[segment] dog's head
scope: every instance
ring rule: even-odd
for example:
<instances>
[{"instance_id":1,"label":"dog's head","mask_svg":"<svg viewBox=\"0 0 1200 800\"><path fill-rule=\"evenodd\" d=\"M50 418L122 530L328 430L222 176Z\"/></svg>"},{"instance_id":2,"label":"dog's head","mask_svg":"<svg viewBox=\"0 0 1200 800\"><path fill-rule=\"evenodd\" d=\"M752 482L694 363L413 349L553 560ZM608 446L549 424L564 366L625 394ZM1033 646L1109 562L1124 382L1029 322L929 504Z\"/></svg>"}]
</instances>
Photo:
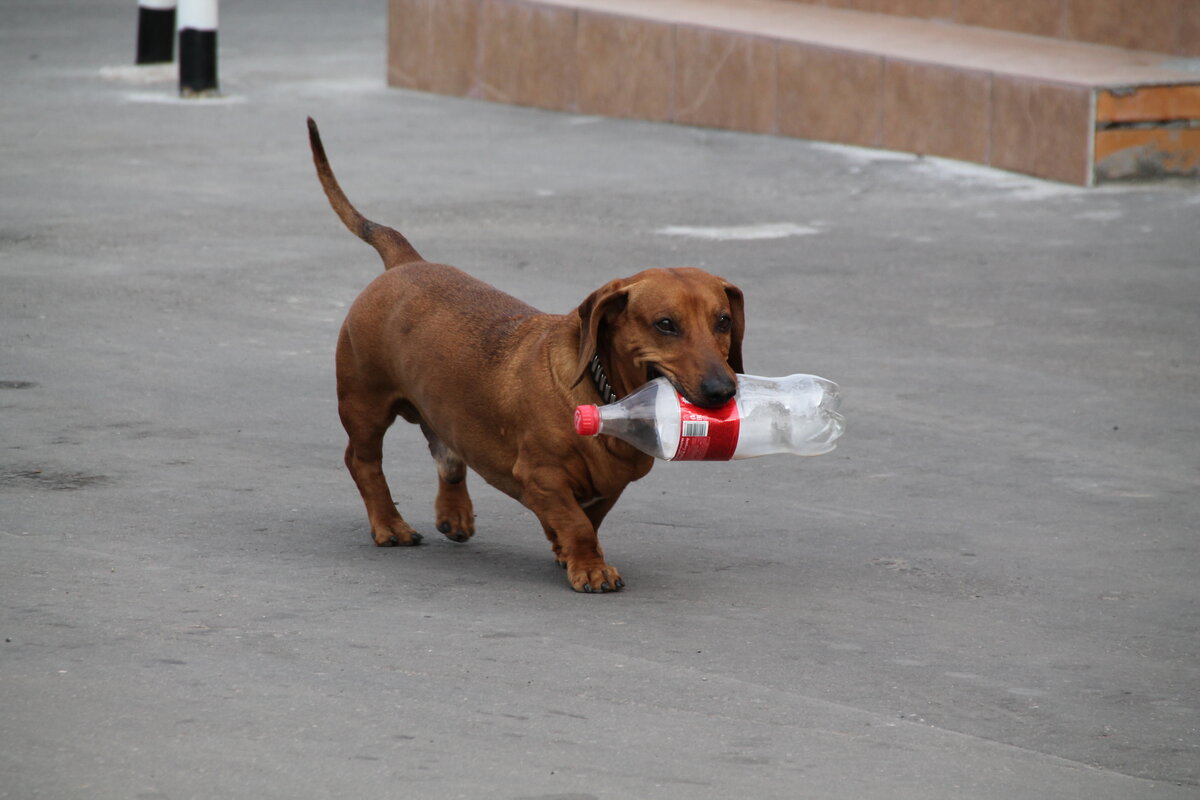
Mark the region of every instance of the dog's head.
<instances>
[{"instance_id":1,"label":"dog's head","mask_svg":"<svg viewBox=\"0 0 1200 800\"><path fill-rule=\"evenodd\" d=\"M742 290L725 280L695 268L650 269L630 277L612 281L591 294L577 309L581 326L577 384L587 376L592 357L598 354L617 395L622 397L654 377L664 376L687 401L700 407L719 407L736 393L736 374L742 372L742 341L744 330L744 304Z\"/></svg>"}]
</instances>

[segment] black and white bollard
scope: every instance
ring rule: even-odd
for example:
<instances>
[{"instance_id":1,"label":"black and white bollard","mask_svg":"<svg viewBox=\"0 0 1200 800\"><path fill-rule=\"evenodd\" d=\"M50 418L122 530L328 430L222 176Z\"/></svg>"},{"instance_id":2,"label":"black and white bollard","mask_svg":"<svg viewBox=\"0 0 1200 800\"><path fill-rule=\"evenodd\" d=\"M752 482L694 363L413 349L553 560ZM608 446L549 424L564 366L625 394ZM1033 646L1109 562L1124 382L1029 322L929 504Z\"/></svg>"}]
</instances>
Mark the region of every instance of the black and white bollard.
<instances>
[{"instance_id":1,"label":"black and white bollard","mask_svg":"<svg viewBox=\"0 0 1200 800\"><path fill-rule=\"evenodd\" d=\"M182 97L210 96L218 93L217 70L217 42L218 0L179 0L179 90Z\"/></svg>"},{"instance_id":2,"label":"black and white bollard","mask_svg":"<svg viewBox=\"0 0 1200 800\"><path fill-rule=\"evenodd\" d=\"M138 26L136 64L171 63L174 59L174 43L176 32L176 0L139 0Z\"/></svg>"}]
</instances>

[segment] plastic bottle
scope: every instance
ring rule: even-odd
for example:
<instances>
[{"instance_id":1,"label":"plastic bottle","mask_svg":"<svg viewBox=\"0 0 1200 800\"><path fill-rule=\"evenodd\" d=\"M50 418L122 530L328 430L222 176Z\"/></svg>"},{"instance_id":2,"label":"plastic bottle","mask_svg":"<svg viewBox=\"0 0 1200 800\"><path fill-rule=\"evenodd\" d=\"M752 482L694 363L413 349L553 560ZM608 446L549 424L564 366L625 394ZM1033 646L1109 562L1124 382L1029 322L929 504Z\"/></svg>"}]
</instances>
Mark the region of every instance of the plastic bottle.
<instances>
[{"instance_id":1,"label":"plastic bottle","mask_svg":"<svg viewBox=\"0 0 1200 800\"><path fill-rule=\"evenodd\" d=\"M666 378L657 378L621 400L605 406L583 405L576 408L575 425L578 434L592 436L602 434L615 436L662 460L731 460L781 453L819 455L832 451L845 428L845 420L838 412L841 400L837 384L817 376L798 374L779 378L737 375L738 387L735 397L722 407L711 409L696 407L680 396Z\"/></svg>"}]
</instances>

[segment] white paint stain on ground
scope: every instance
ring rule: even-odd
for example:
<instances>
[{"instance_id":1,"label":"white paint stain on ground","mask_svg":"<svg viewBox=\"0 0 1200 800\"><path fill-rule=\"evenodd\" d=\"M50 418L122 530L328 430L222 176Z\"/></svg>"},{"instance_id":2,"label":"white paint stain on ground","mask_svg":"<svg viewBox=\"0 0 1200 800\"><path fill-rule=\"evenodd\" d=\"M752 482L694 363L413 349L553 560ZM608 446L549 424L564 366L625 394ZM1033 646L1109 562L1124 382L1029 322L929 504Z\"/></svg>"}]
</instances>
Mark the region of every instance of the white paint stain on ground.
<instances>
[{"instance_id":1,"label":"white paint stain on ground","mask_svg":"<svg viewBox=\"0 0 1200 800\"><path fill-rule=\"evenodd\" d=\"M98 74L101 79L125 85L148 87L162 85L162 89L154 91L128 91L124 96L125 102L138 103L173 104L194 107L220 105L234 105L246 102L248 98L242 95L219 93L211 96L181 97L176 89L178 78L178 67L173 63L166 64L111 66L101 68Z\"/></svg>"},{"instance_id":2,"label":"white paint stain on ground","mask_svg":"<svg viewBox=\"0 0 1200 800\"><path fill-rule=\"evenodd\" d=\"M1090 191L1083 187L1048 181L963 161L829 143L812 143L812 147L840 157L851 164L851 172L858 174L865 167L877 164L892 163L907 167L918 173L971 187L991 187L1008 192L1013 199L1032 200L1082 195Z\"/></svg>"},{"instance_id":3,"label":"white paint stain on ground","mask_svg":"<svg viewBox=\"0 0 1200 800\"><path fill-rule=\"evenodd\" d=\"M178 69L173 62L160 64L110 66L102 67L99 71L99 76L103 79L126 84L143 85L161 83L168 83L178 80Z\"/></svg>"},{"instance_id":4,"label":"white paint stain on ground","mask_svg":"<svg viewBox=\"0 0 1200 800\"><path fill-rule=\"evenodd\" d=\"M1103 222L1114 221L1122 218L1124 214L1121 210L1111 209L1098 209L1080 212L1074 215L1075 219Z\"/></svg>"},{"instance_id":5,"label":"white paint stain on ground","mask_svg":"<svg viewBox=\"0 0 1200 800\"><path fill-rule=\"evenodd\" d=\"M854 163L866 165L883 162L915 162L918 158L912 154L885 150L879 150L854 146L821 142L814 142L810 145L815 149L832 153Z\"/></svg>"},{"instance_id":6,"label":"white paint stain on ground","mask_svg":"<svg viewBox=\"0 0 1200 800\"><path fill-rule=\"evenodd\" d=\"M1089 189L1078 186L1048 181L967 162L931 157L916 158L914 167L917 172L953 181L960 185L975 188L993 187L1006 192L1016 200L1036 200L1086 195Z\"/></svg>"},{"instance_id":7,"label":"white paint stain on ground","mask_svg":"<svg viewBox=\"0 0 1200 800\"><path fill-rule=\"evenodd\" d=\"M662 235L686 237L712 241L744 241L777 239L798 236L814 235L821 232L820 228L809 225L802 225L794 223L764 223L759 224L736 226L669 226L658 229L654 232Z\"/></svg>"},{"instance_id":8,"label":"white paint stain on ground","mask_svg":"<svg viewBox=\"0 0 1200 800\"><path fill-rule=\"evenodd\" d=\"M227 95L188 97L182 97L174 93L130 92L125 95L125 101L133 103L144 103L178 105L188 107L200 107L241 104L247 102L247 97L239 95Z\"/></svg>"}]
</instances>

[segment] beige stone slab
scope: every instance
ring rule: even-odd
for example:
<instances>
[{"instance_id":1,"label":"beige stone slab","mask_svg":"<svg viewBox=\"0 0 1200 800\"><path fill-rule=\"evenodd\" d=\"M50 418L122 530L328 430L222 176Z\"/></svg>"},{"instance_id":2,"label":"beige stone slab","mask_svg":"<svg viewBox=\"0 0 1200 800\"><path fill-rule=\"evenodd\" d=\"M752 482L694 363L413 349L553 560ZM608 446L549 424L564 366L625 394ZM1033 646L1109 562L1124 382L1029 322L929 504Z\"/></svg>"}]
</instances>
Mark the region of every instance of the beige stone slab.
<instances>
[{"instance_id":1,"label":"beige stone slab","mask_svg":"<svg viewBox=\"0 0 1200 800\"><path fill-rule=\"evenodd\" d=\"M1195 83L1196 73L1170 67L1168 58L1162 53L1048 39L1012 32L952 25L936 21L907 18L778 0L740 0L736 4L721 0L556 0L556 6L592 10L697 27L708 27L772 39L821 45L828 48L870 52L892 59L1089 86L1114 86L1153 83Z\"/></svg>"},{"instance_id":2,"label":"beige stone slab","mask_svg":"<svg viewBox=\"0 0 1200 800\"><path fill-rule=\"evenodd\" d=\"M558 3L485 2L482 6L479 24L481 29L477 80L479 96L486 100L553 109L572 109L575 102L575 10Z\"/></svg>"},{"instance_id":3,"label":"beige stone slab","mask_svg":"<svg viewBox=\"0 0 1200 800\"><path fill-rule=\"evenodd\" d=\"M883 125L882 146L890 149L984 163L989 161L990 113L990 76L985 73L967 71L935 65L890 61L885 63L883 99Z\"/></svg>"},{"instance_id":4,"label":"beige stone slab","mask_svg":"<svg viewBox=\"0 0 1200 800\"><path fill-rule=\"evenodd\" d=\"M1087 184L1090 180L1090 151L1093 126L1091 97L1092 90L1085 87L1067 87L1019 78L999 76L994 78L992 88L992 130L990 161L992 166L1075 184Z\"/></svg>"},{"instance_id":5,"label":"beige stone slab","mask_svg":"<svg viewBox=\"0 0 1200 800\"><path fill-rule=\"evenodd\" d=\"M675 120L679 123L773 134L775 126L775 47L769 40L737 33L705 28L680 26L676 30L675 99L676 105Z\"/></svg>"},{"instance_id":6,"label":"beige stone slab","mask_svg":"<svg viewBox=\"0 0 1200 800\"><path fill-rule=\"evenodd\" d=\"M778 46L778 129L780 134L878 148L882 142L883 109L882 104L884 60L874 55L822 48L810 45L787 42Z\"/></svg>"},{"instance_id":7,"label":"beige stone slab","mask_svg":"<svg viewBox=\"0 0 1200 800\"><path fill-rule=\"evenodd\" d=\"M674 117L674 93L675 33L672 25L606 14L579 12L577 25L578 110L582 113L670 122Z\"/></svg>"}]
</instances>

